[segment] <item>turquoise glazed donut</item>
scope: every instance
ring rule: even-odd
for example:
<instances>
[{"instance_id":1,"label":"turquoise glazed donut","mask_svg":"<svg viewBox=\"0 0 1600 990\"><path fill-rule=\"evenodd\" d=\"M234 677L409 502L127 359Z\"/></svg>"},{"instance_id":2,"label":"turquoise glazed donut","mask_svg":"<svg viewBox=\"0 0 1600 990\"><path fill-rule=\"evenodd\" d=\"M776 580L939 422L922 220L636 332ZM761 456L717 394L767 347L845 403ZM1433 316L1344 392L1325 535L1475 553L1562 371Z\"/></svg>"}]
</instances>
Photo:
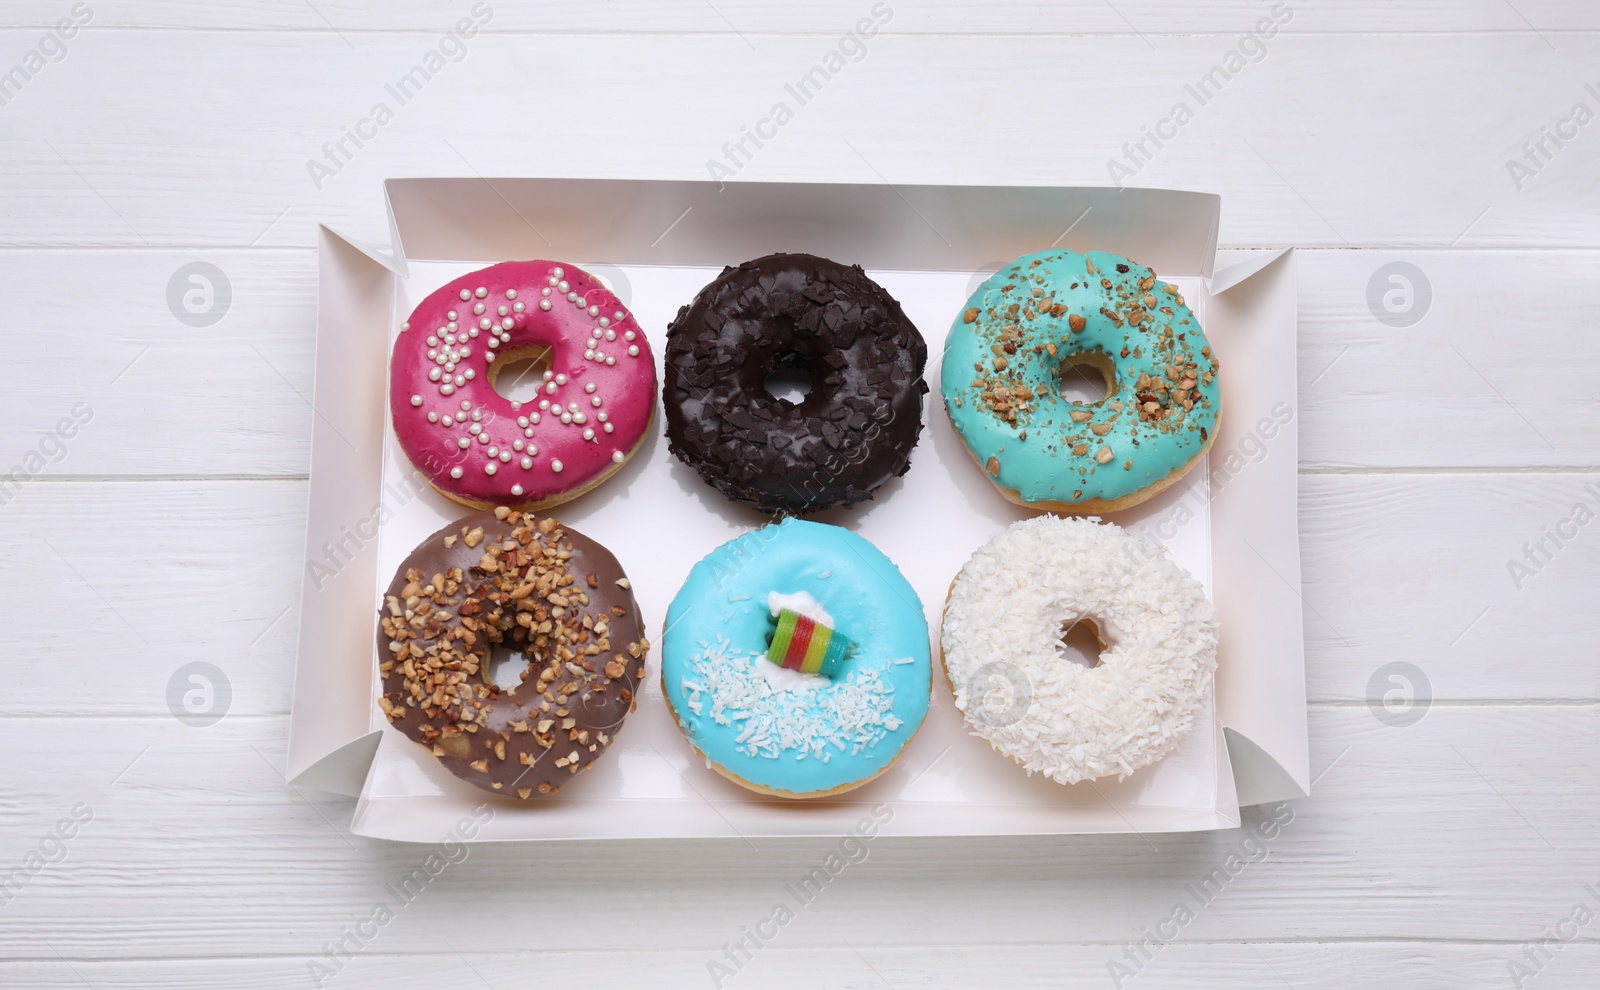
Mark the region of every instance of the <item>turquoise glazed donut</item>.
<instances>
[{"instance_id":1,"label":"turquoise glazed donut","mask_svg":"<svg viewBox=\"0 0 1600 990\"><path fill-rule=\"evenodd\" d=\"M662 684L668 704L685 736L710 767L743 786L762 793L793 798L821 797L850 790L883 773L900 755L928 712L931 687L929 632L918 596L893 563L870 542L842 528L790 518L747 534L719 547L695 566L667 612L663 645ZM851 642L851 651L833 678L786 669L766 657L778 608L807 613Z\"/></svg>"},{"instance_id":2,"label":"turquoise glazed donut","mask_svg":"<svg viewBox=\"0 0 1600 990\"><path fill-rule=\"evenodd\" d=\"M946 343L940 390L954 428L980 467L1006 498L1026 507L1073 514L1109 513L1140 503L1174 483L1201 458L1215 438L1221 407L1219 364L1200 325L1175 286L1159 281L1151 269L1110 253L1055 250L1025 255L984 281L957 317ZM1096 368L1109 383L1108 396L1094 403L1073 402L1060 394L1061 373L1076 364Z\"/></svg>"}]
</instances>

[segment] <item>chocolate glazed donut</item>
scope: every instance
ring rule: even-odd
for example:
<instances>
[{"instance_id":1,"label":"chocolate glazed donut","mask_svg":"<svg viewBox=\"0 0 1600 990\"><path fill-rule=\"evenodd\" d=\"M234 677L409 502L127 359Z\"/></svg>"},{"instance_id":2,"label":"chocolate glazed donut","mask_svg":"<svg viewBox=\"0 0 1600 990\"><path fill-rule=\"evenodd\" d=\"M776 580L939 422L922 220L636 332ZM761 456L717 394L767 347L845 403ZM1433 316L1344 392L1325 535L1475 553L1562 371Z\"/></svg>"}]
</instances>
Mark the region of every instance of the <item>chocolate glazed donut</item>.
<instances>
[{"instance_id":1,"label":"chocolate glazed donut","mask_svg":"<svg viewBox=\"0 0 1600 990\"><path fill-rule=\"evenodd\" d=\"M384 682L378 704L393 725L428 750L455 774L483 789L523 799L553 793L602 754L633 707L649 646L631 587L615 557L600 544L554 521L501 508L465 516L429 537L404 560L384 597L378 634L379 666ZM518 687L504 691L490 680L490 664L515 652L529 661Z\"/></svg>"},{"instance_id":2,"label":"chocolate glazed donut","mask_svg":"<svg viewBox=\"0 0 1600 990\"><path fill-rule=\"evenodd\" d=\"M920 434L926 344L897 301L857 267L805 254L775 254L729 268L699 292L667 329L664 400L670 451L728 497L770 512L805 513L868 499L875 488L909 470L909 456ZM811 391L797 403L771 395L763 384L775 368L802 369L811 379Z\"/></svg>"}]
</instances>

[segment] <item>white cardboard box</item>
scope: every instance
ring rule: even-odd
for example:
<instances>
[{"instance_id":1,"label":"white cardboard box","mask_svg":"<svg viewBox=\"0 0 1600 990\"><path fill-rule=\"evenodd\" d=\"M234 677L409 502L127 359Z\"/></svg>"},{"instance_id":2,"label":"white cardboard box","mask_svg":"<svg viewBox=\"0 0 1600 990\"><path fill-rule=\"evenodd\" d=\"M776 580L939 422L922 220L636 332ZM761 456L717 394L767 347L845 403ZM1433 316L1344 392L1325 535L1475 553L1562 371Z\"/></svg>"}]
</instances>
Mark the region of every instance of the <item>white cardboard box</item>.
<instances>
[{"instance_id":1,"label":"white cardboard box","mask_svg":"<svg viewBox=\"0 0 1600 990\"><path fill-rule=\"evenodd\" d=\"M1217 196L1159 190L507 179L412 179L387 182L393 253L369 252L322 228L307 563L288 765L292 782L357 796L353 831L390 840L434 841L470 809L490 800L497 810L482 839L831 835L848 831L875 804L894 809L885 833L911 835L1181 831L1234 827L1240 805L1304 796L1309 789L1296 495L1295 294L1291 253L1267 253L1221 274L1213 272L1220 202ZM659 362L666 322L723 266L776 251L804 251L861 265L897 297L929 343L931 392L910 473L880 490L874 502L813 517L860 532L893 558L921 596L935 638L945 587L973 549L1025 512L1000 498L967 457L937 401L938 359L948 327L979 276L1023 253L1049 246L1115 251L1150 265L1188 297L1222 361L1225 413L1208 461L1159 498L1110 519L1161 543L1209 588L1223 621L1214 707L1175 753L1127 778L1064 786L1028 775L969 733L938 676L929 717L891 772L837 799L804 803L763 798L728 782L698 762L664 707L654 648L638 706L604 759L551 800L525 803L496 797L459 780L388 725L376 706L375 622L380 593L398 562L418 541L464 511L416 482L389 428L385 396L389 346L416 301L456 275L511 257L573 262L610 280L648 334ZM612 549L627 570L655 642L669 602L696 560L765 519L726 500L669 455L659 431L615 478L555 514Z\"/></svg>"}]
</instances>

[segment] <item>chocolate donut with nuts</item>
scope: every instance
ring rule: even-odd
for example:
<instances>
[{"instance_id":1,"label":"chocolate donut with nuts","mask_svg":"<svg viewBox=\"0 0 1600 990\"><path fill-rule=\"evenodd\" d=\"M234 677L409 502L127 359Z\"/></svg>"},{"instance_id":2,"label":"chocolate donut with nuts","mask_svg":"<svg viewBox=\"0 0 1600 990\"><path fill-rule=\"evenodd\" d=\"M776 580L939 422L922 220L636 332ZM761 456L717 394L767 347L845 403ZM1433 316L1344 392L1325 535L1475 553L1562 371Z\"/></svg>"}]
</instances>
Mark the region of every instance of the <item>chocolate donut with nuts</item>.
<instances>
[{"instance_id":1,"label":"chocolate donut with nuts","mask_svg":"<svg viewBox=\"0 0 1600 990\"><path fill-rule=\"evenodd\" d=\"M378 634L379 669L384 681L378 703L390 722L458 776L483 789L521 799L553 794L605 752L634 706L649 646L630 584L616 558L603 546L554 520L502 508L465 515L426 539L403 561L383 598ZM516 688L501 689L489 678L493 664L515 654L528 661Z\"/></svg>"}]
</instances>

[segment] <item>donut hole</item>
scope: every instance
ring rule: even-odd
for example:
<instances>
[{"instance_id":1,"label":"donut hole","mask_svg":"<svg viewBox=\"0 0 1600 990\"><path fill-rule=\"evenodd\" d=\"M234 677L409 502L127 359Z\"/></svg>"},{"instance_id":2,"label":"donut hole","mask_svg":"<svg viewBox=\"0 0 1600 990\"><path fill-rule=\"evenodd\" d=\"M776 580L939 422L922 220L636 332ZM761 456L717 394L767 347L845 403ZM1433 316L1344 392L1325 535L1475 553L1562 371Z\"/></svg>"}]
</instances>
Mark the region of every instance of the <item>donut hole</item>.
<instances>
[{"instance_id":1,"label":"donut hole","mask_svg":"<svg viewBox=\"0 0 1600 990\"><path fill-rule=\"evenodd\" d=\"M1115 390L1115 367L1110 358L1102 352L1080 352L1068 356L1063 360L1058 373L1058 389L1063 398L1070 402L1088 405L1096 404L1110 397Z\"/></svg>"},{"instance_id":2,"label":"donut hole","mask_svg":"<svg viewBox=\"0 0 1600 990\"><path fill-rule=\"evenodd\" d=\"M497 645L492 648L483 672L485 680L508 693L514 692L531 673L533 668L529 658L518 648L505 645Z\"/></svg>"},{"instance_id":3,"label":"donut hole","mask_svg":"<svg viewBox=\"0 0 1600 990\"><path fill-rule=\"evenodd\" d=\"M799 405L813 390L814 378L808 363L799 355L787 355L776 362L763 381L763 388L773 398L791 405Z\"/></svg>"},{"instance_id":4,"label":"donut hole","mask_svg":"<svg viewBox=\"0 0 1600 990\"><path fill-rule=\"evenodd\" d=\"M1072 622L1064 622L1057 644L1057 655L1063 659L1091 669L1101 666L1103 653L1111 647L1093 619L1085 617Z\"/></svg>"},{"instance_id":5,"label":"donut hole","mask_svg":"<svg viewBox=\"0 0 1600 990\"><path fill-rule=\"evenodd\" d=\"M551 369L553 362L551 349L539 345L501 351L490 364L487 373L490 385L498 394L510 401L526 404L538 400L545 373Z\"/></svg>"}]
</instances>

